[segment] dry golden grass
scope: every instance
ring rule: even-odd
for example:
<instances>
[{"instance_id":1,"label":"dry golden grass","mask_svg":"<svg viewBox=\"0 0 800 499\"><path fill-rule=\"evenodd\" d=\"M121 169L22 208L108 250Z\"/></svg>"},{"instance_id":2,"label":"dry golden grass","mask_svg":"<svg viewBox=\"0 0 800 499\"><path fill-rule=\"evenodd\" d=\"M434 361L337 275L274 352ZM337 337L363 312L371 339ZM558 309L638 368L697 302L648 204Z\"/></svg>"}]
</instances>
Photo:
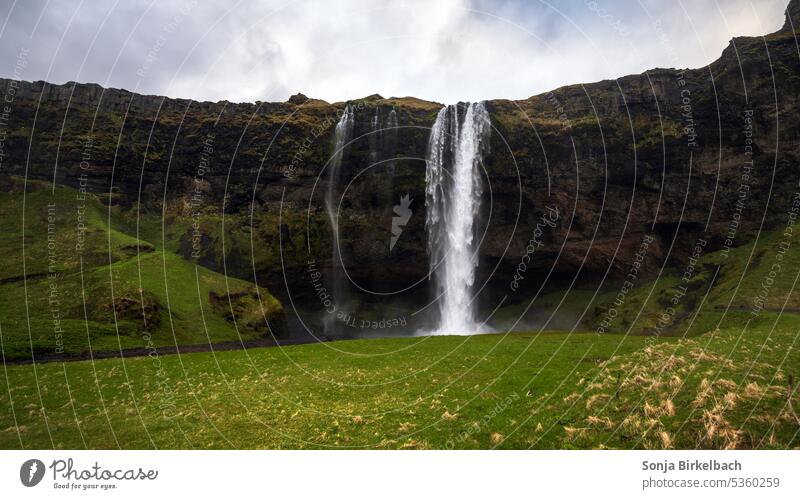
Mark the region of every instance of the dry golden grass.
<instances>
[{"instance_id":1,"label":"dry golden grass","mask_svg":"<svg viewBox=\"0 0 800 499\"><path fill-rule=\"evenodd\" d=\"M743 396L750 399L760 399L764 396L765 390L755 382L752 382L745 386L743 392Z\"/></svg>"},{"instance_id":2,"label":"dry golden grass","mask_svg":"<svg viewBox=\"0 0 800 499\"><path fill-rule=\"evenodd\" d=\"M685 359L674 355L672 355L664 361L661 367L664 371L671 371L680 366L686 363Z\"/></svg>"},{"instance_id":3,"label":"dry golden grass","mask_svg":"<svg viewBox=\"0 0 800 499\"><path fill-rule=\"evenodd\" d=\"M671 437L669 433L665 431L660 431L659 435L663 449L671 449L673 445L672 437Z\"/></svg>"},{"instance_id":4,"label":"dry golden grass","mask_svg":"<svg viewBox=\"0 0 800 499\"><path fill-rule=\"evenodd\" d=\"M707 378L704 378L701 382L698 388L698 393L692 404L695 408L700 407L704 404L706 400L711 394L711 384Z\"/></svg>"},{"instance_id":5,"label":"dry golden grass","mask_svg":"<svg viewBox=\"0 0 800 499\"><path fill-rule=\"evenodd\" d=\"M721 404L716 404L712 409L703 411L702 419L705 433L704 438L704 442L708 445L728 450L738 448L741 441L741 432L737 429L726 419L724 413L725 409Z\"/></svg>"},{"instance_id":6,"label":"dry golden grass","mask_svg":"<svg viewBox=\"0 0 800 499\"><path fill-rule=\"evenodd\" d=\"M404 422L399 425L399 431L403 432L407 432L413 430L416 426L416 424L408 422Z\"/></svg>"},{"instance_id":7,"label":"dry golden grass","mask_svg":"<svg viewBox=\"0 0 800 499\"><path fill-rule=\"evenodd\" d=\"M415 439L411 439L401 444L400 449L423 450L429 448L426 442L414 440Z\"/></svg>"},{"instance_id":8,"label":"dry golden grass","mask_svg":"<svg viewBox=\"0 0 800 499\"><path fill-rule=\"evenodd\" d=\"M723 398L725 405L726 409L729 410L735 408L738 400L738 396L736 392L727 392Z\"/></svg>"},{"instance_id":9,"label":"dry golden grass","mask_svg":"<svg viewBox=\"0 0 800 499\"><path fill-rule=\"evenodd\" d=\"M457 419L458 418L458 414L452 414L448 411L445 411L441 416L442 419L446 421L453 421Z\"/></svg>"},{"instance_id":10,"label":"dry golden grass","mask_svg":"<svg viewBox=\"0 0 800 499\"><path fill-rule=\"evenodd\" d=\"M503 435L497 432L492 432L490 435L490 441L493 445L497 445L501 443L504 439Z\"/></svg>"},{"instance_id":11,"label":"dry golden grass","mask_svg":"<svg viewBox=\"0 0 800 499\"><path fill-rule=\"evenodd\" d=\"M653 418L658 418L664 416L675 416L675 406L671 399L664 399L659 404L654 406L646 401L643 407L643 411L646 417Z\"/></svg>"},{"instance_id":12,"label":"dry golden grass","mask_svg":"<svg viewBox=\"0 0 800 499\"><path fill-rule=\"evenodd\" d=\"M662 414L668 416L675 416L675 406L671 399L667 399L662 401L661 406Z\"/></svg>"},{"instance_id":13,"label":"dry golden grass","mask_svg":"<svg viewBox=\"0 0 800 499\"><path fill-rule=\"evenodd\" d=\"M595 394L588 398L586 404L586 408L589 409L598 404L609 399L609 395L605 394Z\"/></svg>"},{"instance_id":14,"label":"dry golden grass","mask_svg":"<svg viewBox=\"0 0 800 499\"><path fill-rule=\"evenodd\" d=\"M658 406L653 406L647 401L645 401L645 403L643 407L643 411L646 417L656 417L660 415L660 410Z\"/></svg>"},{"instance_id":15,"label":"dry golden grass","mask_svg":"<svg viewBox=\"0 0 800 499\"><path fill-rule=\"evenodd\" d=\"M650 387L654 384L654 380L648 377L641 373L637 373L637 374L627 379L622 383L623 387L630 386L638 387L643 388Z\"/></svg>"},{"instance_id":16,"label":"dry golden grass","mask_svg":"<svg viewBox=\"0 0 800 499\"><path fill-rule=\"evenodd\" d=\"M583 436L587 429L585 428L577 428L565 426L564 429L566 436L566 441L572 441Z\"/></svg>"},{"instance_id":17,"label":"dry golden grass","mask_svg":"<svg viewBox=\"0 0 800 499\"><path fill-rule=\"evenodd\" d=\"M626 432L633 434L637 433L641 430L642 423L641 419L635 415L629 415L622 421L621 425Z\"/></svg>"},{"instance_id":18,"label":"dry golden grass","mask_svg":"<svg viewBox=\"0 0 800 499\"><path fill-rule=\"evenodd\" d=\"M590 426L603 428L605 429L609 429L613 427L613 422L607 417L600 417L592 415L587 417L586 421Z\"/></svg>"}]
</instances>

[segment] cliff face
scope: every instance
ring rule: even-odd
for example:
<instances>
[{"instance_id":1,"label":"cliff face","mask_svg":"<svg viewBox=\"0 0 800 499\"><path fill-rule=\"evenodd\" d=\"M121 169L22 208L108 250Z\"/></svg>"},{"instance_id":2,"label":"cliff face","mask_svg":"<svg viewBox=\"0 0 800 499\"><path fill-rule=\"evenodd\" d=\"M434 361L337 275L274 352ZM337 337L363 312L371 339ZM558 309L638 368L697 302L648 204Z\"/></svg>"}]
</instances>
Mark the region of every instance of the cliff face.
<instances>
[{"instance_id":1,"label":"cliff face","mask_svg":"<svg viewBox=\"0 0 800 499\"><path fill-rule=\"evenodd\" d=\"M734 38L718 60L704 68L691 70L658 69L613 80L565 87L521 101L496 100L486 103L492 118L491 152L486 159L480 245L482 304L489 308L505 295L511 302L536 292L542 282L555 286L572 281L610 282L624 278L646 238L655 241L642 256L644 274L655 275L668 258L672 263L684 261L699 237L707 240L710 248L741 244L760 228L782 224L798 186L800 59L791 25L800 26L800 2L793 0L787 11L787 25L779 32L760 38ZM325 207L328 179L325 168L332 155L334 128L345 106L296 96L284 103L211 103L140 95L90 84L0 81L0 94L13 96L3 126L2 176L25 176L80 187L101 197L118 213L163 219L179 253L197 252L202 264L266 285L285 300L290 293L299 305L318 306L319 296L309 280L309 261L323 269L330 267L331 237ZM349 103L355 110L353 141L343 152L342 177L338 185L342 255L354 288L366 303L408 287L400 301L421 302L426 295L425 158L429 130L441 105L416 99L371 97ZM411 214L395 246L390 249L393 208L408 195ZM538 245L517 290L509 287L532 240ZM542 217L558 211L558 219L542 225ZM389 130L392 109L399 128Z\"/></svg>"},{"instance_id":2,"label":"cliff face","mask_svg":"<svg viewBox=\"0 0 800 499\"><path fill-rule=\"evenodd\" d=\"M796 32L800 26L798 26L798 20L800 20L800 3L796 0L791 0L786 10L786 20L782 29L783 31Z\"/></svg>"},{"instance_id":3,"label":"cliff face","mask_svg":"<svg viewBox=\"0 0 800 499\"><path fill-rule=\"evenodd\" d=\"M718 60L706 67L693 70L658 69L609 81L566 87L522 101L493 101L492 114L497 130L490 161L492 179L508 179L509 192L495 193L495 203L505 194L508 212L495 215L487 240L497 243L483 247L486 258L498 258L502 253L502 242L512 230L517 192L510 187L519 171L522 194L522 233L529 233L545 203L557 205L565 215L560 226L548 233L550 243L539 250L534 264L543 271L555 264L555 273L569 279L577 272L603 276L610 268L609 279L625 274L643 239L652 234L658 243L645 254L645 272L653 275L668 254L672 263L682 263L699 237L709 241L709 249L741 244L760 228L785 223L800 176L797 159L799 130L796 113L800 91L800 67L796 39L791 30L784 30L759 38L734 38ZM797 20L799 2L794 1L787 11ZM512 256L524 252L518 240L512 243Z\"/></svg>"}]
</instances>

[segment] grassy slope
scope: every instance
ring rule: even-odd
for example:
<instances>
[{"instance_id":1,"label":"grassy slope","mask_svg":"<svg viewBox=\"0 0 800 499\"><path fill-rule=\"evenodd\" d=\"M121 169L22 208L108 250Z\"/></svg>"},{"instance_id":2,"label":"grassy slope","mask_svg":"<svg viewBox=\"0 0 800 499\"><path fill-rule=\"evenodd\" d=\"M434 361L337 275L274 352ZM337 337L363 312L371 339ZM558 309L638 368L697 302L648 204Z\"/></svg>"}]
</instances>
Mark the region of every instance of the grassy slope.
<instances>
[{"instance_id":1,"label":"grassy slope","mask_svg":"<svg viewBox=\"0 0 800 499\"><path fill-rule=\"evenodd\" d=\"M216 273L112 228L122 225L113 218L109 226L108 210L93 198L86 201L86 240L83 252L76 251L77 191L59 186L53 193L47 185L30 184L24 199L25 258L23 267L23 239L3 238L0 242L0 257L6 263L0 271L0 315L5 359L30 358L31 344L36 353L54 353L62 340L64 352L71 354L100 350L208 342L209 338L199 318L204 316L212 342L245 339L257 338L266 332L266 328L240 328L238 333L232 322L223 318L227 314L224 306L211 306L210 292L224 296L228 292L256 292L251 283ZM23 197L21 191L0 193L0 229L5 234L23 234ZM260 289L265 314L270 318L281 306L265 289ZM247 303L241 310L252 325L260 310L257 303ZM47 248L49 204L54 206L55 220L50 220L52 251ZM52 320L55 315L59 319L60 333Z\"/></svg>"},{"instance_id":2,"label":"grassy slope","mask_svg":"<svg viewBox=\"0 0 800 499\"><path fill-rule=\"evenodd\" d=\"M792 314L782 316L770 312L749 323L748 327L734 326L722 328L703 335L649 346L631 355L619 356L597 368L554 408L564 424L562 445L583 448L608 447L687 448L799 448L799 422L792 410L800 404L796 383L800 361L797 340L799 320ZM787 404L789 391L793 389L792 406Z\"/></svg>"},{"instance_id":3,"label":"grassy slope","mask_svg":"<svg viewBox=\"0 0 800 499\"><path fill-rule=\"evenodd\" d=\"M688 264L678 269L665 269L660 278L642 283L627 294L623 304L617 306L618 313L609 329L616 332L653 334L662 326L661 333L673 336L695 336L719 328L743 326L749 320L758 296L764 285L769 289L765 293L763 312L800 313L800 296L795 282L800 272L800 231L784 233L783 228L761 233L759 238L730 250L727 255L721 251L704 254L697 262L687 284L687 292L679 301L673 313L664 316L665 311L683 283L680 276L690 268ZM590 315L592 327L599 323L615 298L614 293L605 293L604 298ZM787 245L788 250L781 251L781 245Z\"/></svg>"},{"instance_id":4,"label":"grassy slope","mask_svg":"<svg viewBox=\"0 0 800 499\"><path fill-rule=\"evenodd\" d=\"M645 448L798 448L800 442L794 409L800 402L796 388L800 358L796 342L800 318L792 311L766 310L747 320L753 295L774 260L782 234L777 231L732 251L722 272L698 311L687 310L683 320L672 325L670 336L550 333L367 340L268 349L45 365L8 367L0 391L0 447L270 447L487 448L595 448L600 447ZM792 286L800 265L787 253L784 262L785 277L777 278L768 298L770 309L795 302ZM658 308L642 298L652 289L670 289L677 281L673 275L662 282L642 283L630 299L641 308L646 330ZM745 273L743 263L754 248L759 256ZM709 254L702 260L708 271L721 254ZM723 318L721 306L731 300L737 309ZM745 278L738 291L732 290L743 271ZM632 332L640 332L635 321L630 320ZM699 335L698 324L709 329ZM626 309L629 318L638 311ZM795 392L788 405L790 388Z\"/></svg>"},{"instance_id":5,"label":"grassy slope","mask_svg":"<svg viewBox=\"0 0 800 499\"><path fill-rule=\"evenodd\" d=\"M670 269L657 281L643 282L627 295L613 328L620 334L601 335L560 333L366 340L270 349L39 365L5 367L0 390L0 447L288 447L357 446L401 448L654 447L704 448L799 447L795 408L800 402L796 389L800 359L796 342L800 318L794 285L800 265L798 252L780 252L780 243L790 241L793 249L800 240L775 231L731 251L726 260L720 252L703 256L692 276L692 288L669 321L665 336L651 336L667 301L674 294L681 270ZM164 259L176 333L181 341L199 336L195 268L174 255L154 248L142 256L142 284L154 301L164 303ZM126 286L139 286L138 268L124 235L112 235L112 263L84 273L91 303L102 303L109 273L113 274L117 295L127 295ZM613 289L590 304L584 291L565 301L571 315L588 305L598 307L591 320L598 320L613 298ZM781 270L765 295L765 310L751 315L755 299L780 253ZM199 268L201 297L224 284L219 275ZM20 313L20 299L3 300L3 347L9 349L6 318ZM204 308L209 329L223 338L230 325ZM173 342L167 315L153 332L154 337ZM99 329L104 324L98 317L92 343L118 338ZM40 281L28 280L29 298L42 292ZM2 284L3 292L20 293L21 282ZM97 223L98 234L108 240L103 224Z\"/></svg>"}]
</instances>

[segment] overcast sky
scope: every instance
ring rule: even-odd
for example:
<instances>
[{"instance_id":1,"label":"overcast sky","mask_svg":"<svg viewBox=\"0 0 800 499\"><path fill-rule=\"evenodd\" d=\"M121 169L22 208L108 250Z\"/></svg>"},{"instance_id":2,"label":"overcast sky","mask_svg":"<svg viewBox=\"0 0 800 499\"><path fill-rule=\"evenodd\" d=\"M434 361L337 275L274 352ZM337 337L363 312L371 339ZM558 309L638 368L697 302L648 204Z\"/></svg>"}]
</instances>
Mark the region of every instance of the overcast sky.
<instances>
[{"instance_id":1,"label":"overcast sky","mask_svg":"<svg viewBox=\"0 0 800 499\"><path fill-rule=\"evenodd\" d=\"M26 50L27 66L16 74L25 80L94 82L144 93L205 100L278 101L298 92L333 102L379 93L385 97L409 95L445 103L496 98L523 98L567 84L595 81L643 71L655 67L702 67L717 58L733 36L766 34L782 27L787 0L301 0L222 1L194 0L153 1L149 0L0 0L0 76L12 77L19 52Z\"/></svg>"}]
</instances>

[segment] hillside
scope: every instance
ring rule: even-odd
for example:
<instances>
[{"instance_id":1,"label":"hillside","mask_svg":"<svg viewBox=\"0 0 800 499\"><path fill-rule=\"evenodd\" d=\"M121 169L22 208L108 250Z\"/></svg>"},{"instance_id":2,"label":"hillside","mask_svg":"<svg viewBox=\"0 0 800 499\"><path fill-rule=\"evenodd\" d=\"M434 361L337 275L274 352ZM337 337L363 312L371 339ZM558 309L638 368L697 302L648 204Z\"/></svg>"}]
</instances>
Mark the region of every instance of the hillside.
<instances>
[{"instance_id":1,"label":"hillside","mask_svg":"<svg viewBox=\"0 0 800 499\"><path fill-rule=\"evenodd\" d=\"M151 243L118 230L125 225L115 211L105 207L92 195L61 186L53 187L43 182L28 182L26 194L22 197L23 181L12 178L0 196L0 220L4 237L0 239L0 253L4 262L0 282L3 353L5 361L31 359L31 349L38 359L61 355L74 356L131 348L150 349L160 346L202 344L272 338L267 322L280 334L285 327L281 304L264 288L257 289L252 283L225 276L192 263L161 247L157 240Z\"/></svg>"}]
</instances>

